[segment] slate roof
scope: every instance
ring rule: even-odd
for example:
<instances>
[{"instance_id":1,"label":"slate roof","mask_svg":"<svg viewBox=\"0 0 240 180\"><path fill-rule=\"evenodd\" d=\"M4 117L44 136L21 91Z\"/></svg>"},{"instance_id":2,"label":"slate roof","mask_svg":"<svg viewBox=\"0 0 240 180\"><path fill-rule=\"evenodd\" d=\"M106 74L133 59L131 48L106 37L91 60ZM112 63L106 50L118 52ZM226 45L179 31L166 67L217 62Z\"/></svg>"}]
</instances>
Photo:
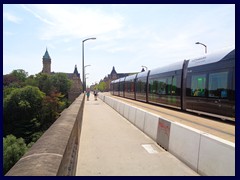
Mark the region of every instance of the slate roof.
<instances>
[{"instance_id":1,"label":"slate roof","mask_svg":"<svg viewBox=\"0 0 240 180\"><path fill-rule=\"evenodd\" d=\"M46 51L43 57L43 60L47 60L51 61L51 59L47 50L46 48Z\"/></svg>"}]
</instances>

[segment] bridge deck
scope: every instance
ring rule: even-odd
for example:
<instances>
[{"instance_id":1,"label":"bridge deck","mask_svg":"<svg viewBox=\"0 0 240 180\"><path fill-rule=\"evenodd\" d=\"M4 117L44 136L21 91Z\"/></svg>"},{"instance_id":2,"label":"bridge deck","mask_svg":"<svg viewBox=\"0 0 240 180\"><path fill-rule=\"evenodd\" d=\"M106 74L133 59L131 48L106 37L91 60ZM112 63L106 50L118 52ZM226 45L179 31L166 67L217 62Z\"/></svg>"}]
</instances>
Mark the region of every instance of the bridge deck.
<instances>
[{"instance_id":1,"label":"bridge deck","mask_svg":"<svg viewBox=\"0 0 240 180\"><path fill-rule=\"evenodd\" d=\"M129 175L140 176L144 175L151 176L151 175L168 176L182 175L187 176L195 176L199 175L171 154L160 147L151 139L145 135L133 125L120 115L114 110L99 99L95 102L91 93L90 98L90 102L86 100L84 110L82 128L78 158L77 169L76 176L116 176Z\"/></svg>"}]
</instances>

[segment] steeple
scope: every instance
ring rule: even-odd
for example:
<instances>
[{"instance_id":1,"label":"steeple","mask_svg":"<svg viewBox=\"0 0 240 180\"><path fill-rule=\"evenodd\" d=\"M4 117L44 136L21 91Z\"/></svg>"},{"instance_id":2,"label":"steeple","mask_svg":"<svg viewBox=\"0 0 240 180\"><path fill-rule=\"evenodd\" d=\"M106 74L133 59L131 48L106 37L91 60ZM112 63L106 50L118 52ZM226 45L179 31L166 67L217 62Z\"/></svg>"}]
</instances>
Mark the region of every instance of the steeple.
<instances>
[{"instance_id":1,"label":"steeple","mask_svg":"<svg viewBox=\"0 0 240 180\"><path fill-rule=\"evenodd\" d=\"M113 68L111 72L110 76L112 80L115 79L119 78L117 77L117 73L114 66L113 67Z\"/></svg>"},{"instance_id":2,"label":"steeple","mask_svg":"<svg viewBox=\"0 0 240 180\"><path fill-rule=\"evenodd\" d=\"M113 67L111 74L112 75L113 74L117 74L117 73L114 66Z\"/></svg>"},{"instance_id":3,"label":"steeple","mask_svg":"<svg viewBox=\"0 0 240 180\"><path fill-rule=\"evenodd\" d=\"M43 57L43 60L50 61L51 61L51 59L48 52L48 51L46 47L46 51Z\"/></svg>"},{"instance_id":4,"label":"steeple","mask_svg":"<svg viewBox=\"0 0 240 180\"><path fill-rule=\"evenodd\" d=\"M51 59L47 50L47 49L46 47L46 51L42 59L43 61L42 60L43 64L43 68L42 72L44 73L51 74Z\"/></svg>"},{"instance_id":5,"label":"steeple","mask_svg":"<svg viewBox=\"0 0 240 180\"><path fill-rule=\"evenodd\" d=\"M74 74L75 74L79 77L80 77L80 73L79 75L77 68L77 65L75 65Z\"/></svg>"}]
</instances>

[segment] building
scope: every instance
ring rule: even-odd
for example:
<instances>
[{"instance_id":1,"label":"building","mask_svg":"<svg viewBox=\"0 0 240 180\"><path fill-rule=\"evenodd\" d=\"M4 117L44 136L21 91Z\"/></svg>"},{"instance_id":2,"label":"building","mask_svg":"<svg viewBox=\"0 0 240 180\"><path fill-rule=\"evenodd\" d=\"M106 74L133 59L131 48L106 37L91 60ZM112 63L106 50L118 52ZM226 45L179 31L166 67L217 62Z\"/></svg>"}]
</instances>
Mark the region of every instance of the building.
<instances>
[{"instance_id":1,"label":"building","mask_svg":"<svg viewBox=\"0 0 240 180\"><path fill-rule=\"evenodd\" d=\"M109 91L110 89L110 85L111 81L115 80L116 79L117 79L131 75L138 73L139 72L124 73L117 73L114 66L113 67L113 68L110 74L109 74L105 77L104 78L104 79L100 81L100 83L103 82L105 82L107 86L105 91ZM144 69L141 70L144 71Z\"/></svg>"},{"instance_id":2,"label":"building","mask_svg":"<svg viewBox=\"0 0 240 180\"><path fill-rule=\"evenodd\" d=\"M81 94L82 90L82 84L80 76L80 72L79 74L78 72L76 64L73 73L65 73L67 76L73 83L71 87L71 88L68 93L68 97L69 101L73 102L77 96L78 97ZM46 51L44 55L42 60L43 64L42 74L43 73L50 74L54 74L54 72L51 72L51 59L47 50L46 48Z\"/></svg>"}]
</instances>

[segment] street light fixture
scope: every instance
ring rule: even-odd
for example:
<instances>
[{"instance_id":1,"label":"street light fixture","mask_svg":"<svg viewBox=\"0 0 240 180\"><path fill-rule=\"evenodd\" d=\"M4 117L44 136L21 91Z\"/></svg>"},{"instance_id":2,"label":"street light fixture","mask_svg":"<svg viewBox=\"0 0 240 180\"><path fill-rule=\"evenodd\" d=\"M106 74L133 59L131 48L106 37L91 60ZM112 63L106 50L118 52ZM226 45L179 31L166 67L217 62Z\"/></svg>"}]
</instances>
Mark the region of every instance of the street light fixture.
<instances>
[{"instance_id":1,"label":"street light fixture","mask_svg":"<svg viewBox=\"0 0 240 180\"><path fill-rule=\"evenodd\" d=\"M84 39L82 42L82 75L83 79L82 77L83 83L83 91L84 93L86 89L85 78L85 73L84 58L84 42L88 40L94 40L97 38L86 38L88 39Z\"/></svg>"},{"instance_id":2,"label":"street light fixture","mask_svg":"<svg viewBox=\"0 0 240 180\"><path fill-rule=\"evenodd\" d=\"M147 72L148 68L147 67L142 65L141 67L145 68Z\"/></svg>"},{"instance_id":3,"label":"street light fixture","mask_svg":"<svg viewBox=\"0 0 240 180\"><path fill-rule=\"evenodd\" d=\"M205 44L198 42L194 43L197 44L199 44L204 46L205 48L205 53L207 53L207 46Z\"/></svg>"}]
</instances>

